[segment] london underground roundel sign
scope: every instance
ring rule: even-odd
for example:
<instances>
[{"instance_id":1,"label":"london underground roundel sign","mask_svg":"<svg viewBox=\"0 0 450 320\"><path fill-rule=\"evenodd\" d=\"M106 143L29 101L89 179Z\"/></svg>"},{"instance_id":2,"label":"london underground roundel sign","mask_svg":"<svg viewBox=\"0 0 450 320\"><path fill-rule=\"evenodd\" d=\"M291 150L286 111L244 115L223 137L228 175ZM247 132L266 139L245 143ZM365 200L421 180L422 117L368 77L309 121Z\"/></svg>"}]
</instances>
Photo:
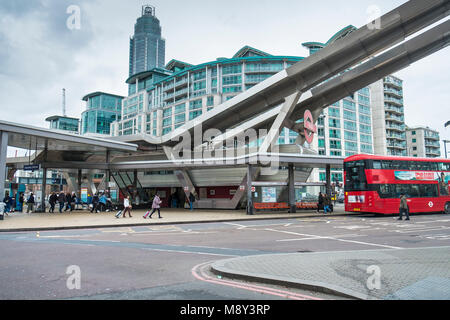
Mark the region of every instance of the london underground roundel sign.
<instances>
[{"instance_id":1,"label":"london underground roundel sign","mask_svg":"<svg viewBox=\"0 0 450 320\"><path fill-rule=\"evenodd\" d=\"M310 111L311 110L306 110L304 114L304 132L306 141L310 144L312 143L314 136L314 135L317 131L317 128L315 124L314 123L313 117Z\"/></svg>"}]
</instances>

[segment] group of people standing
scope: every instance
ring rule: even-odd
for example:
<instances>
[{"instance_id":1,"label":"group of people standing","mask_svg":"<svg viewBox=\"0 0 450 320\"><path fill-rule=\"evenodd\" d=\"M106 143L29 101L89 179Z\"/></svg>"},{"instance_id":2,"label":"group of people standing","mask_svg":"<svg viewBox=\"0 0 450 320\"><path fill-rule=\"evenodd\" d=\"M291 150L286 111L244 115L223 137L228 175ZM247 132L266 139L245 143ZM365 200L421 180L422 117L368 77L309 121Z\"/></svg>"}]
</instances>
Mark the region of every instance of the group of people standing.
<instances>
[{"instance_id":1,"label":"group of people standing","mask_svg":"<svg viewBox=\"0 0 450 320\"><path fill-rule=\"evenodd\" d=\"M23 208L24 204L27 204L27 213L32 212L33 212L35 203L35 198L32 192L29 195L26 201L25 200L25 196L23 192L20 192L17 200L17 194L11 197L7 191L6 193L3 201L5 204L5 212L6 214L10 213L14 213L17 209L18 212L23 212Z\"/></svg>"}]
</instances>

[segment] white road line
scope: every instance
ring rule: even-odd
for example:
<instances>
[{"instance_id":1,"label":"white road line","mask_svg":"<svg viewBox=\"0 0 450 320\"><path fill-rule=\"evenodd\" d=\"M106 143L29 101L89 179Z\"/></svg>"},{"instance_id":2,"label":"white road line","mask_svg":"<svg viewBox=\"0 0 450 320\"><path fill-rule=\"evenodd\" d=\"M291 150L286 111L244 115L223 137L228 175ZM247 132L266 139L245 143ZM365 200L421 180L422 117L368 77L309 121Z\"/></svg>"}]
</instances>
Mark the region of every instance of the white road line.
<instances>
[{"instance_id":1,"label":"white road line","mask_svg":"<svg viewBox=\"0 0 450 320\"><path fill-rule=\"evenodd\" d=\"M167 249L158 249L148 248L144 248L144 250L156 251L165 252L172 252L190 254L208 255L219 256L226 256L235 257L238 255L225 254L221 254L202 252L190 251L186 251Z\"/></svg>"},{"instance_id":2,"label":"white road line","mask_svg":"<svg viewBox=\"0 0 450 320\"><path fill-rule=\"evenodd\" d=\"M273 229L266 229L264 230L270 231L283 233L292 234L300 236L313 237L323 239L334 240L338 241L345 242L360 244L371 246L378 246L393 249L402 249L404 248L379 244L350 240L340 239L332 237L322 236L307 234L302 234L293 232L277 230Z\"/></svg>"},{"instance_id":3,"label":"white road line","mask_svg":"<svg viewBox=\"0 0 450 320\"><path fill-rule=\"evenodd\" d=\"M239 224L234 223L224 222L224 224L235 226L239 227L239 229L243 228L247 228L247 226Z\"/></svg>"},{"instance_id":4,"label":"white road line","mask_svg":"<svg viewBox=\"0 0 450 320\"><path fill-rule=\"evenodd\" d=\"M309 240L313 240L324 239L321 237L308 237L306 238L299 238L287 239L275 240L278 242L287 242L296 241ZM367 235L347 234L349 235L340 235L334 236L334 238L345 237L362 237Z\"/></svg>"},{"instance_id":5,"label":"white road line","mask_svg":"<svg viewBox=\"0 0 450 320\"><path fill-rule=\"evenodd\" d=\"M421 224L431 223L440 222L450 222L450 219L446 219L448 220L440 220L426 221L416 222L414 223Z\"/></svg>"},{"instance_id":6,"label":"white road line","mask_svg":"<svg viewBox=\"0 0 450 320\"><path fill-rule=\"evenodd\" d=\"M395 230L392 232L403 233L420 232L438 231L450 229L450 227L441 227L439 228L433 227L429 228L414 229L410 230Z\"/></svg>"}]
</instances>

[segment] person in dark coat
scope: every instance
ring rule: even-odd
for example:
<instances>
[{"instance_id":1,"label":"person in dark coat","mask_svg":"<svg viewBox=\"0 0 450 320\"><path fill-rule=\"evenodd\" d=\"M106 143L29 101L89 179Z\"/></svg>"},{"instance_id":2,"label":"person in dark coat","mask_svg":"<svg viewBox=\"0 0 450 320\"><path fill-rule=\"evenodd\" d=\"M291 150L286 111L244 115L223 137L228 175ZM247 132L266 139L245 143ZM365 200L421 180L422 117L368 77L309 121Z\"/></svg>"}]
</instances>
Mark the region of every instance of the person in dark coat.
<instances>
[{"instance_id":1,"label":"person in dark coat","mask_svg":"<svg viewBox=\"0 0 450 320\"><path fill-rule=\"evenodd\" d=\"M5 211L4 211L6 215L10 212L12 203L12 202L11 198L12 199L9 195L9 192L6 192L5 196L3 200L3 202L4 202L6 206L5 207Z\"/></svg>"},{"instance_id":2,"label":"person in dark coat","mask_svg":"<svg viewBox=\"0 0 450 320\"><path fill-rule=\"evenodd\" d=\"M95 210L96 213L98 213L99 197L99 196L97 192L93 197L92 203L92 207L91 212L92 214Z\"/></svg>"},{"instance_id":3,"label":"person in dark coat","mask_svg":"<svg viewBox=\"0 0 450 320\"><path fill-rule=\"evenodd\" d=\"M49 198L50 209L49 212L53 213L55 208L56 203L58 199L58 198L55 192L52 192L52 193Z\"/></svg>"},{"instance_id":4,"label":"person in dark coat","mask_svg":"<svg viewBox=\"0 0 450 320\"><path fill-rule=\"evenodd\" d=\"M23 212L23 205L25 201L23 192L21 192L19 196L19 211L22 212Z\"/></svg>"},{"instance_id":5,"label":"person in dark coat","mask_svg":"<svg viewBox=\"0 0 450 320\"><path fill-rule=\"evenodd\" d=\"M75 208L75 206L77 202L77 197L75 192L72 192L70 203L70 211L73 211Z\"/></svg>"},{"instance_id":6,"label":"person in dark coat","mask_svg":"<svg viewBox=\"0 0 450 320\"><path fill-rule=\"evenodd\" d=\"M33 193L30 193L30 195L28 199L27 200L27 213L31 212L29 211L33 212L34 208L35 201Z\"/></svg>"},{"instance_id":7,"label":"person in dark coat","mask_svg":"<svg viewBox=\"0 0 450 320\"><path fill-rule=\"evenodd\" d=\"M320 210L322 207L323 209L324 198L322 193L320 191L319 193L318 199L317 210L318 214Z\"/></svg>"},{"instance_id":8,"label":"person in dark coat","mask_svg":"<svg viewBox=\"0 0 450 320\"><path fill-rule=\"evenodd\" d=\"M409 210L407 202L407 198L405 194L401 194L400 199L399 217L398 220L402 220L403 214L404 212L406 216L406 218L405 220L410 220L409 215Z\"/></svg>"},{"instance_id":9,"label":"person in dark coat","mask_svg":"<svg viewBox=\"0 0 450 320\"><path fill-rule=\"evenodd\" d=\"M189 196L189 200L190 208L191 212L193 209L193 205L196 200L195 196L192 193L192 191Z\"/></svg>"},{"instance_id":10,"label":"person in dark coat","mask_svg":"<svg viewBox=\"0 0 450 320\"><path fill-rule=\"evenodd\" d=\"M68 211L66 210L71 210L71 205L72 197L70 193L68 192L65 197L65 201L66 205L64 212Z\"/></svg>"},{"instance_id":11,"label":"person in dark coat","mask_svg":"<svg viewBox=\"0 0 450 320\"><path fill-rule=\"evenodd\" d=\"M331 197L327 194L325 194L323 200L324 210L324 214L326 214L328 210L331 214L331 207L330 209L331 201Z\"/></svg>"},{"instance_id":12,"label":"person in dark coat","mask_svg":"<svg viewBox=\"0 0 450 320\"><path fill-rule=\"evenodd\" d=\"M59 207L59 211L61 214L64 207L65 201L65 196L64 192L61 191L58 196Z\"/></svg>"},{"instance_id":13,"label":"person in dark coat","mask_svg":"<svg viewBox=\"0 0 450 320\"><path fill-rule=\"evenodd\" d=\"M12 206L11 207L11 212L14 213L16 208L17 202L16 204L17 194L18 193L14 194L12 198L11 199Z\"/></svg>"}]
</instances>

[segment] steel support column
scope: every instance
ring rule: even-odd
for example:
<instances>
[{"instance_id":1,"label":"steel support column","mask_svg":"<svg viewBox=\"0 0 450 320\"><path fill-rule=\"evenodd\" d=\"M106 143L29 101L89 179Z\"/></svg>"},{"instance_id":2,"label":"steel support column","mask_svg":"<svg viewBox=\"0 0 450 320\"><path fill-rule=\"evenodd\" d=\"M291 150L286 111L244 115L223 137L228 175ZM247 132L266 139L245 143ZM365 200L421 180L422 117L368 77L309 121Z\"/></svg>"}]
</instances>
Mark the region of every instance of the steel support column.
<instances>
[{"instance_id":1,"label":"steel support column","mask_svg":"<svg viewBox=\"0 0 450 320\"><path fill-rule=\"evenodd\" d=\"M45 201L46 197L47 176L48 169L47 168L43 168L42 170L43 172L42 176L41 199L41 205L40 212L46 212L46 205Z\"/></svg>"},{"instance_id":2,"label":"steel support column","mask_svg":"<svg viewBox=\"0 0 450 320\"><path fill-rule=\"evenodd\" d=\"M6 170L7 147L8 145L8 133L4 131L0 131L0 197L1 197L0 201L2 201L4 197L5 193Z\"/></svg>"},{"instance_id":3,"label":"steel support column","mask_svg":"<svg viewBox=\"0 0 450 320\"><path fill-rule=\"evenodd\" d=\"M78 185L77 196L80 198L77 198L81 200L81 194L82 178L82 171L80 168L78 171Z\"/></svg>"},{"instance_id":4,"label":"steel support column","mask_svg":"<svg viewBox=\"0 0 450 320\"><path fill-rule=\"evenodd\" d=\"M41 207L40 211L42 212L46 212L46 205L45 200L46 196L47 176L48 169L47 168L43 168L42 171L43 171L42 178L41 203ZM47 160L48 144L47 140L45 143L44 156L43 154L44 160L45 163Z\"/></svg>"},{"instance_id":5,"label":"steel support column","mask_svg":"<svg viewBox=\"0 0 450 320\"><path fill-rule=\"evenodd\" d=\"M106 157L105 161L108 169L106 171L106 180L105 184L106 184L105 188L108 192L108 195L110 198L111 194L110 184L111 178L111 170L109 169L110 159L110 150L107 150L106 153Z\"/></svg>"},{"instance_id":6,"label":"steel support column","mask_svg":"<svg viewBox=\"0 0 450 320\"><path fill-rule=\"evenodd\" d=\"M288 167L288 189L289 187L288 194L288 200L290 209L289 213L296 213L296 207L295 188L295 177L294 166L291 162Z\"/></svg>"},{"instance_id":7,"label":"steel support column","mask_svg":"<svg viewBox=\"0 0 450 320\"><path fill-rule=\"evenodd\" d=\"M254 213L253 201L252 184L253 179L252 165L249 164L247 167L247 215L253 215Z\"/></svg>"},{"instance_id":8,"label":"steel support column","mask_svg":"<svg viewBox=\"0 0 450 320\"><path fill-rule=\"evenodd\" d=\"M327 164L326 167L326 194L329 196L331 196L331 168L329 164Z\"/></svg>"}]
</instances>

